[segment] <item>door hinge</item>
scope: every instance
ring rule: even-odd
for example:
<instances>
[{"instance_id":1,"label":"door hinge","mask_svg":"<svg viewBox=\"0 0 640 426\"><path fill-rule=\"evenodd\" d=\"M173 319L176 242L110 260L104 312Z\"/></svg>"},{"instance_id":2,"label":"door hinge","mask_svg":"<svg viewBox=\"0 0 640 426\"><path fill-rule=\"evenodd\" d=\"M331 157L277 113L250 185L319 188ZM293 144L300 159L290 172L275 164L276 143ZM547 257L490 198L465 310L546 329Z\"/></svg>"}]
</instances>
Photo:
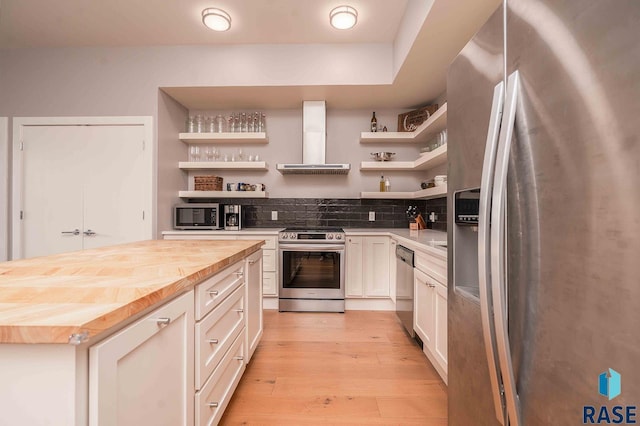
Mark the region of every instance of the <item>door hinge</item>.
<instances>
[{"instance_id":1,"label":"door hinge","mask_svg":"<svg viewBox=\"0 0 640 426\"><path fill-rule=\"evenodd\" d=\"M144 151L146 146L145 141L146 140L142 140L142 150Z\"/></svg>"},{"instance_id":2,"label":"door hinge","mask_svg":"<svg viewBox=\"0 0 640 426\"><path fill-rule=\"evenodd\" d=\"M143 209L142 214L142 220L145 220L145 212Z\"/></svg>"},{"instance_id":3,"label":"door hinge","mask_svg":"<svg viewBox=\"0 0 640 426\"><path fill-rule=\"evenodd\" d=\"M21 209L20 214L20 220L23 220L24 216L24 213Z\"/></svg>"},{"instance_id":4,"label":"door hinge","mask_svg":"<svg viewBox=\"0 0 640 426\"><path fill-rule=\"evenodd\" d=\"M24 149L24 142L22 141L20 141L20 151L23 151Z\"/></svg>"}]
</instances>

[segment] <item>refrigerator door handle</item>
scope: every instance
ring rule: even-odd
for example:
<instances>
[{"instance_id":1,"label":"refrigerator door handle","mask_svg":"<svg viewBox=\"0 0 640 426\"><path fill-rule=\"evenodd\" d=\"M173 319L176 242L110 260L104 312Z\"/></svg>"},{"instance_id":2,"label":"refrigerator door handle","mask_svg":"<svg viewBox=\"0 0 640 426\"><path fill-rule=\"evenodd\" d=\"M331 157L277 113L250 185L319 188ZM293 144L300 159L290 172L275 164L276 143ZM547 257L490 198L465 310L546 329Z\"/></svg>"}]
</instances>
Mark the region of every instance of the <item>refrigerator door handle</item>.
<instances>
[{"instance_id":1,"label":"refrigerator door handle","mask_svg":"<svg viewBox=\"0 0 640 426\"><path fill-rule=\"evenodd\" d=\"M506 188L509 157L515 125L516 107L518 101L519 85L519 74L516 70L508 77L502 129L501 130L495 169L492 197L490 242L491 246L491 275L494 322L496 333L496 339L507 410L508 421L511 426L520 426L521 422L519 398L517 392L509 340L508 329L506 282L505 271L505 227L506 203Z\"/></svg>"},{"instance_id":2,"label":"refrigerator door handle","mask_svg":"<svg viewBox=\"0 0 640 426\"><path fill-rule=\"evenodd\" d=\"M490 120L485 149L482 171L479 206L478 245L478 256L479 290L482 324L485 349L488 363L490 380L496 418L505 426L505 402L501 379L499 372L499 362L497 357L495 325L492 320L493 314L493 306L490 283L490 250L489 237L491 205L490 200L493 187L494 170L503 111L504 97L504 82L501 81L494 89Z\"/></svg>"}]
</instances>

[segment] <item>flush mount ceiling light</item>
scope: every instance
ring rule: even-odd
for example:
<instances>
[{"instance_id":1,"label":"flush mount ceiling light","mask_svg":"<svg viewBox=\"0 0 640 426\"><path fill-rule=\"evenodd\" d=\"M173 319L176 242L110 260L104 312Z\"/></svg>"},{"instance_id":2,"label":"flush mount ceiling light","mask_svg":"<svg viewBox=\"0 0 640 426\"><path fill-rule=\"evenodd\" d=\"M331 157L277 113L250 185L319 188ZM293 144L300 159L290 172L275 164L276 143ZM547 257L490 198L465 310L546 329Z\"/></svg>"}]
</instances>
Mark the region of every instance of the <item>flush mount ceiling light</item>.
<instances>
[{"instance_id":1,"label":"flush mount ceiling light","mask_svg":"<svg viewBox=\"0 0 640 426\"><path fill-rule=\"evenodd\" d=\"M220 9L214 8L207 8L202 11L202 20L205 26L213 30L218 31L226 31L230 28L231 24L231 19L230 15L226 12Z\"/></svg>"},{"instance_id":2,"label":"flush mount ceiling light","mask_svg":"<svg viewBox=\"0 0 640 426\"><path fill-rule=\"evenodd\" d=\"M358 14L356 9L352 7L348 6L339 6L330 11L330 22L333 27L337 29L349 29L353 27L356 23Z\"/></svg>"}]
</instances>

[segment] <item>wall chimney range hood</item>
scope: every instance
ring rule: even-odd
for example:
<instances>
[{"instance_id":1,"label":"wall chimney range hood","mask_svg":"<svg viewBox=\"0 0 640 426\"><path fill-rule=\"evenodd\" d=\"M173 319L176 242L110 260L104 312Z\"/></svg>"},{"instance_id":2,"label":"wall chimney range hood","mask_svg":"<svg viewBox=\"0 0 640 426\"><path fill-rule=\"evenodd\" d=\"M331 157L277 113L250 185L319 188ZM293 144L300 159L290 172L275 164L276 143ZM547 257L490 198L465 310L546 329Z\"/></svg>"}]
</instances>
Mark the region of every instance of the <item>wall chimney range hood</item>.
<instances>
[{"instance_id":1,"label":"wall chimney range hood","mask_svg":"<svg viewBox=\"0 0 640 426\"><path fill-rule=\"evenodd\" d=\"M350 164L329 164L325 163L326 146L326 105L325 101L303 101L303 156L302 163L294 164L277 164L277 170L284 174L347 174L350 169Z\"/></svg>"}]
</instances>

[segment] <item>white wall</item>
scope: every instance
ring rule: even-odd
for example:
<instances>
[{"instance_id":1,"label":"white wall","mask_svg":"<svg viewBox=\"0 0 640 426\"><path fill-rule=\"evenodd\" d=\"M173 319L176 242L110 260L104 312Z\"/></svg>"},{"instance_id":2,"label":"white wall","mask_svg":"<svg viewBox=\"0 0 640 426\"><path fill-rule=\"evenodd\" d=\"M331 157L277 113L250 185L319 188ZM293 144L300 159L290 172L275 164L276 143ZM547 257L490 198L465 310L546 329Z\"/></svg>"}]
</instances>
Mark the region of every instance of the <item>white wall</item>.
<instances>
[{"instance_id":1,"label":"white wall","mask_svg":"<svg viewBox=\"0 0 640 426\"><path fill-rule=\"evenodd\" d=\"M8 192L9 184L9 158L8 117L0 117L0 261L8 260L8 250L9 242L8 237L9 223L8 219L9 205L9 196Z\"/></svg>"}]
</instances>

